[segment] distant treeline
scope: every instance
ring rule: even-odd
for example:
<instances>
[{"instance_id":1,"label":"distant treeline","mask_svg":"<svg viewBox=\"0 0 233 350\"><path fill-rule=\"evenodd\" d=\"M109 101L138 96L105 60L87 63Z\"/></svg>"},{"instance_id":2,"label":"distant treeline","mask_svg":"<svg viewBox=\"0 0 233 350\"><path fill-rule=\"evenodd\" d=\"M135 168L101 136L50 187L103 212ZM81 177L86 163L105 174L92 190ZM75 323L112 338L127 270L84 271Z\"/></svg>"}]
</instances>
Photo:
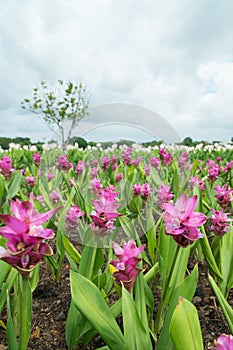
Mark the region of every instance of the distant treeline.
<instances>
[{"instance_id":1,"label":"distant treeline","mask_svg":"<svg viewBox=\"0 0 233 350\"><path fill-rule=\"evenodd\" d=\"M98 143L101 143L102 147L105 149L112 146L113 144L117 144L118 146L122 145L126 145L131 146L136 141L128 140L121 140L117 142L113 142L109 141L105 142L95 142L91 141L89 142L84 139L85 138L75 136L71 138L69 144L73 145L76 143L78 144L80 148L86 149L88 145L89 146L94 146ZM37 141L39 142L32 142L30 138L28 137L17 137L13 138L7 137L0 137L0 147L5 150L9 148L10 143L20 144L21 146L28 145L26 146L35 145L38 149L38 150L42 149L43 142ZM188 146L194 146L200 143L207 144L221 143L219 142L221 141L214 141L210 142L204 141L193 141L191 137L186 137L183 141L179 143ZM161 140L153 140L153 141L141 143L144 147L153 146L158 146L162 144L164 142ZM56 141L52 140L51 140L47 143L56 143ZM233 142L233 138L232 137L231 142Z\"/></svg>"}]
</instances>

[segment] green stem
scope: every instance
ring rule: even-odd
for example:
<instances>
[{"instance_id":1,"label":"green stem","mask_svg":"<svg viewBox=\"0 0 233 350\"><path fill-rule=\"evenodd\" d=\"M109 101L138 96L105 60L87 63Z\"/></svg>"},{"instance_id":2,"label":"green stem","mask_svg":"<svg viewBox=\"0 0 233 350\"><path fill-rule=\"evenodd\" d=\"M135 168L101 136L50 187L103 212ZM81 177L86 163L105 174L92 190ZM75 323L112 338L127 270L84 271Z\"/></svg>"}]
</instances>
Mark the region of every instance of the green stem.
<instances>
[{"instance_id":1,"label":"green stem","mask_svg":"<svg viewBox=\"0 0 233 350\"><path fill-rule=\"evenodd\" d=\"M26 350L29 338L28 335L29 335L28 328L30 320L28 320L28 308L30 304L29 297L30 297L28 292L29 290L29 274L25 275L22 275L22 280L20 298L20 326L19 345L19 349L17 350Z\"/></svg>"},{"instance_id":2,"label":"green stem","mask_svg":"<svg viewBox=\"0 0 233 350\"><path fill-rule=\"evenodd\" d=\"M156 317L155 328L157 334L159 333L162 327L165 315L166 315L167 310L167 306L169 302L172 291L173 290L169 290L169 285L174 269L178 255L180 250L180 246L177 244L173 257L172 262L170 266L169 273L164 283L164 288L162 288L162 300L161 300L159 305L158 310Z\"/></svg>"}]
</instances>

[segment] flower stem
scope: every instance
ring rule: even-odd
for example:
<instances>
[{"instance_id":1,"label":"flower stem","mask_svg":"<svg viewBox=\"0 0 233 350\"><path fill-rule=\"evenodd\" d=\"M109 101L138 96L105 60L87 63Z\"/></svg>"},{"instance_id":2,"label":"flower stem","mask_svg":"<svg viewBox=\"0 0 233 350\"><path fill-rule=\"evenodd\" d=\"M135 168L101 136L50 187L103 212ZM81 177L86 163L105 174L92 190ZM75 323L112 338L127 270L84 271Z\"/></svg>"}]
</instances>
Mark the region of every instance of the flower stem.
<instances>
[{"instance_id":1,"label":"flower stem","mask_svg":"<svg viewBox=\"0 0 233 350\"><path fill-rule=\"evenodd\" d=\"M31 297L29 294L29 274L25 274L27 275L22 275L22 280L20 294L20 327L19 342L19 346L18 350L26 350L27 348L29 337L30 329L29 331L30 321L28 318L29 314L29 308L31 303L30 299Z\"/></svg>"}]
</instances>

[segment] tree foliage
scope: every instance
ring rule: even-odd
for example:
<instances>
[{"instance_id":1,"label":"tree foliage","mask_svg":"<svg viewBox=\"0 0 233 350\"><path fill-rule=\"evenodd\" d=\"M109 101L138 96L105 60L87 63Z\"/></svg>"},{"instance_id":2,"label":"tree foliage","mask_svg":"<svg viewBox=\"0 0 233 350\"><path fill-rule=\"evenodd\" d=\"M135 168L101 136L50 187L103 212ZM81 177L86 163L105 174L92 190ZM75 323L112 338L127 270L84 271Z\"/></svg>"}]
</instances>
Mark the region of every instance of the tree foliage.
<instances>
[{"instance_id":1,"label":"tree foliage","mask_svg":"<svg viewBox=\"0 0 233 350\"><path fill-rule=\"evenodd\" d=\"M62 147L69 143L73 128L78 124L78 122L88 114L89 100L89 93L87 87L82 84L81 82L76 84L70 81L66 83L59 79L54 86L49 86L46 82L42 81L39 87L35 87L33 90L33 95L32 99L26 98L21 102L21 107L26 110L28 110L40 116L52 131L55 132L57 128L61 137ZM67 135L65 135L65 131L67 131Z\"/></svg>"}]
</instances>

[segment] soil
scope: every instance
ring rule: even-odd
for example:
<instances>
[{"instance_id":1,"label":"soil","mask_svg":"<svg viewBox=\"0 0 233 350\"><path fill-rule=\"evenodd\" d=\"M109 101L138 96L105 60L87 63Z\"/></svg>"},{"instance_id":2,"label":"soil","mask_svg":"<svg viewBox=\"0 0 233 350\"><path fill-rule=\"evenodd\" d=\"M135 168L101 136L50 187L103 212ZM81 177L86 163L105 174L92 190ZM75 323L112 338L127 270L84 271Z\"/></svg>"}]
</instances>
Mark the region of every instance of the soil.
<instances>
[{"instance_id":1,"label":"soil","mask_svg":"<svg viewBox=\"0 0 233 350\"><path fill-rule=\"evenodd\" d=\"M58 283L51 277L51 273L46 263L42 261L40 272L40 280L38 285L33 294L33 310L32 329L28 349L31 350L63 350L68 349L65 340L65 324L70 302L69 264L64 261L60 282ZM205 349L206 350L213 345L213 340L218 338L219 335L223 333L230 334L229 328L208 282L207 273L207 268L205 262L199 262L199 277L198 286L193 301L198 311L201 325ZM88 346L78 346L76 350L83 349L89 350L96 349L104 345L102 339L97 335ZM6 333L4 329L0 327L0 350L7 350ZM6 314L2 313L1 318L5 323L6 319ZM228 299L233 301L233 292Z\"/></svg>"}]
</instances>

